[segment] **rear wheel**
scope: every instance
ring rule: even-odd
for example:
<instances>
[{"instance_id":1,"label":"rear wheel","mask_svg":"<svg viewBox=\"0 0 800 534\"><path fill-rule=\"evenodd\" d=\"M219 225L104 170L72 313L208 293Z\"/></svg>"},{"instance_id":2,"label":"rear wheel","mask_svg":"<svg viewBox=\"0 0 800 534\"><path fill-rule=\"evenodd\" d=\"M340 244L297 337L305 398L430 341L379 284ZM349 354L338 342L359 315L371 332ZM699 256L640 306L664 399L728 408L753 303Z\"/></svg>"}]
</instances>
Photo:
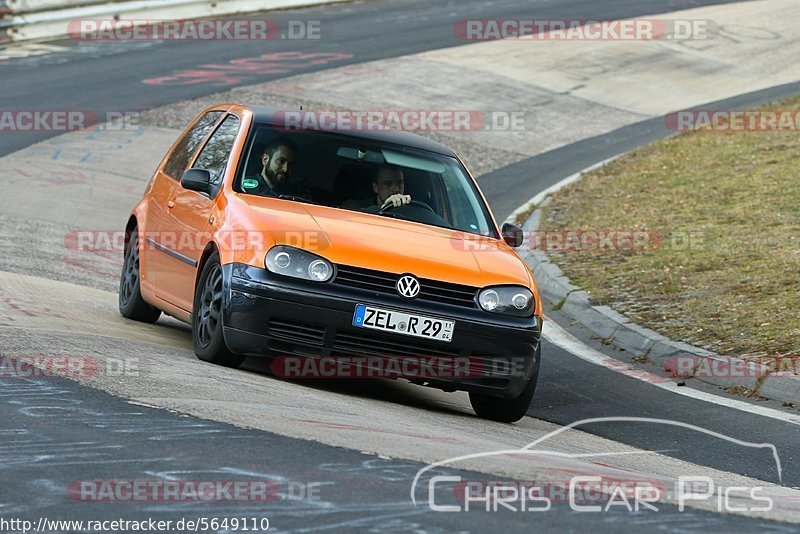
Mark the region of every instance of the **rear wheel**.
<instances>
[{"instance_id":1,"label":"rear wheel","mask_svg":"<svg viewBox=\"0 0 800 534\"><path fill-rule=\"evenodd\" d=\"M126 238L124 254L124 262L120 280L118 301L120 313L125 317L142 322L155 323L161 315L161 311L151 306L142 299L140 288L140 273L138 229L134 228Z\"/></svg>"},{"instance_id":2,"label":"rear wheel","mask_svg":"<svg viewBox=\"0 0 800 534\"><path fill-rule=\"evenodd\" d=\"M505 423L515 422L524 417L533 399L538 379L541 350L541 340L535 354L534 372L527 385L520 395L510 399L506 399L483 394L470 392L469 396L472 407L478 416L482 418Z\"/></svg>"},{"instance_id":3,"label":"rear wheel","mask_svg":"<svg viewBox=\"0 0 800 534\"><path fill-rule=\"evenodd\" d=\"M245 357L231 352L225 344L222 329L223 277L218 253L214 253L205 264L201 273L195 292L192 321L193 344L196 355L201 360L220 365L231 367L237 367L244 361Z\"/></svg>"}]
</instances>

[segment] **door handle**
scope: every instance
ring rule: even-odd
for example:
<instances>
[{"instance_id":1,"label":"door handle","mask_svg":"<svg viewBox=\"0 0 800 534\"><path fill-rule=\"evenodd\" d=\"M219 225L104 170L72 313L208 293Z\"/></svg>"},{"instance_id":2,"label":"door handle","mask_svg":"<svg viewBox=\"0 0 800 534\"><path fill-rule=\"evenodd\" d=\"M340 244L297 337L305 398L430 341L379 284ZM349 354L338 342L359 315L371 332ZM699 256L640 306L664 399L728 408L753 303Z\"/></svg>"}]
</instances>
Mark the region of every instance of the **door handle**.
<instances>
[{"instance_id":1,"label":"door handle","mask_svg":"<svg viewBox=\"0 0 800 534\"><path fill-rule=\"evenodd\" d=\"M167 204L167 208L170 209L174 208L175 204L175 202L174 200L170 200Z\"/></svg>"}]
</instances>

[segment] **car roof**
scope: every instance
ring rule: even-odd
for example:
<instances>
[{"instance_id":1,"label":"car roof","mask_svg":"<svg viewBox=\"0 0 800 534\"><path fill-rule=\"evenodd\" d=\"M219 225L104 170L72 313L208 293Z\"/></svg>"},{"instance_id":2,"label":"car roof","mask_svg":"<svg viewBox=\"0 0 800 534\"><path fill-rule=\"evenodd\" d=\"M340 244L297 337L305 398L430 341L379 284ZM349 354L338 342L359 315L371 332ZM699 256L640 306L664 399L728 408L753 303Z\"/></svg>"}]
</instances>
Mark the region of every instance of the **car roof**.
<instances>
[{"instance_id":1,"label":"car roof","mask_svg":"<svg viewBox=\"0 0 800 534\"><path fill-rule=\"evenodd\" d=\"M394 144L436 153L448 156L457 157L453 150L444 145L421 136L401 131L392 130L370 131L365 130L341 131L335 131L327 132L322 129L322 133L331 133L357 139ZM248 106L253 113L255 124L274 124L273 117L275 113L288 111L289 110L262 106ZM303 110L309 112L313 110Z\"/></svg>"}]
</instances>

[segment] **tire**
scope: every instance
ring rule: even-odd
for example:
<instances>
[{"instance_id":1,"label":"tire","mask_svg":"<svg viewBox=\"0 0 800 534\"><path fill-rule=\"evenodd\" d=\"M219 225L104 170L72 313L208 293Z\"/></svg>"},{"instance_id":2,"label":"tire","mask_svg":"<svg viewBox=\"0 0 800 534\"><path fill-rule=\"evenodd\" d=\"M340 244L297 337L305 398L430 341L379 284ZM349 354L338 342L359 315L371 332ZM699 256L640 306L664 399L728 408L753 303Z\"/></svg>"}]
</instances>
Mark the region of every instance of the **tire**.
<instances>
[{"instance_id":1,"label":"tire","mask_svg":"<svg viewBox=\"0 0 800 534\"><path fill-rule=\"evenodd\" d=\"M225 343L222 330L223 276L218 253L214 253L209 258L202 270L195 292L192 319L192 335L195 354L201 360L211 363L228 367L237 367L244 361L245 357L231 352Z\"/></svg>"},{"instance_id":2,"label":"tire","mask_svg":"<svg viewBox=\"0 0 800 534\"><path fill-rule=\"evenodd\" d=\"M140 273L139 256L138 229L134 228L125 241L124 259L119 288L118 297L119 311L124 317L147 323L155 323L161 315L161 311L151 306L142 298L140 290Z\"/></svg>"},{"instance_id":3,"label":"tire","mask_svg":"<svg viewBox=\"0 0 800 534\"><path fill-rule=\"evenodd\" d=\"M534 372L527 385L520 395L514 398L506 399L479 393L470 392L469 397L473 409L479 417L486 419L504 423L512 423L518 421L524 417L531 404L535 391L538 379L541 351L541 340L535 354L536 361L534 365Z\"/></svg>"}]
</instances>

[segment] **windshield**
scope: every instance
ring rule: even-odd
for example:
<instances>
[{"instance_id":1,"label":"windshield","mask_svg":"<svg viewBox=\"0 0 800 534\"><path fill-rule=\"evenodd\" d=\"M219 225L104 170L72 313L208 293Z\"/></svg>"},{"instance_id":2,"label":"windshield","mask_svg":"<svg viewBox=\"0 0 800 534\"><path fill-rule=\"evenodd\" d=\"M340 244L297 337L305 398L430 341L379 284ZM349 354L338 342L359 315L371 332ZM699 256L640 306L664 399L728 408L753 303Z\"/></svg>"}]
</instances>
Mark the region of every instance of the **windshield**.
<instances>
[{"instance_id":1,"label":"windshield","mask_svg":"<svg viewBox=\"0 0 800 534\"><path fill-rule=\"evenodd\" d=\"M311 132L284 132L267 125L256 125L248 144L234 187L239 193L277 197L289 200L317 204L459 230L480 235L497 237L488 211L472 180L457 159L430 152L338 134Z\"/></svg>"}]
</instances>

